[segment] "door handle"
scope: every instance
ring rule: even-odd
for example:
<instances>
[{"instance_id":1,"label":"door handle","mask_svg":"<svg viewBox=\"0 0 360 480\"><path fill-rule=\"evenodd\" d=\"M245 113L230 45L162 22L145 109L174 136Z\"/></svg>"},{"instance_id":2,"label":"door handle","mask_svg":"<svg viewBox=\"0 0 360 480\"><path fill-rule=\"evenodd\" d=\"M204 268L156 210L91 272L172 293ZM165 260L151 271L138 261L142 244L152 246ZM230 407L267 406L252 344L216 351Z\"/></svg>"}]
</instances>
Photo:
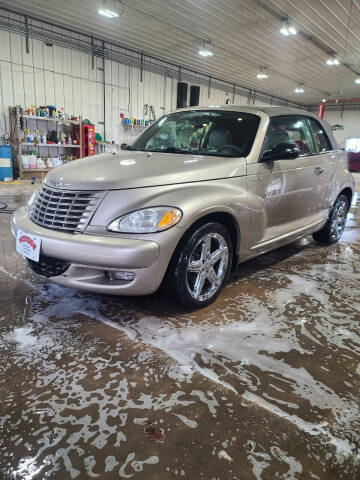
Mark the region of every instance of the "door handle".
<instances>
[{"instance_id":1,"label":"door handle","mask_svg":"<svg viewBox=\"0 0 360 480\"><path fill-rule=\"evenodd\" d=\"M321 167L317 167L314 169L314 173L318 175L319 175L324 172L324 169L320 168Z\"/></svg>"}]
</instances>

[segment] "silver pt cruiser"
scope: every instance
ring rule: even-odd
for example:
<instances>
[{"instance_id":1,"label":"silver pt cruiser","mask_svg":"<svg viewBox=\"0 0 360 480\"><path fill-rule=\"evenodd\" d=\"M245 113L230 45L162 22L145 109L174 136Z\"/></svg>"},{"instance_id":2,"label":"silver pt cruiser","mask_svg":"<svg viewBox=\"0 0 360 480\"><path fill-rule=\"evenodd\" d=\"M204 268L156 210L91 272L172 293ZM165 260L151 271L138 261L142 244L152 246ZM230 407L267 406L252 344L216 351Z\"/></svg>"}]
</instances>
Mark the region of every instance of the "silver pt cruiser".
<instances>
[{"instance_id":1,"label":"silver pt cruiser","mask_svg":"<svg viewBox=\"0 0 360 480\"><path fill-rule=\"evenodd\" d=\"M40 189L33 194L26 206L17 210L12 216L12 230L17 242L17 249L35 272L58 284L90 291L120 295L145 295L156 291L163 282L173 291L179 301L192 308L205 306L215 300L228 278L230 271L246 260L288 243L306 234L312 234L315 240L324 244L336 243L342 234L354 190L354 181L348 169L347 155L338 146L328 125L307 111L278 107L244 107L227 105L222 107L203 107L179 110L164 116L146 130L129 146L119 153L106 153L78 160L58 168L47 175Z\"/></svg>"}]
</instances>

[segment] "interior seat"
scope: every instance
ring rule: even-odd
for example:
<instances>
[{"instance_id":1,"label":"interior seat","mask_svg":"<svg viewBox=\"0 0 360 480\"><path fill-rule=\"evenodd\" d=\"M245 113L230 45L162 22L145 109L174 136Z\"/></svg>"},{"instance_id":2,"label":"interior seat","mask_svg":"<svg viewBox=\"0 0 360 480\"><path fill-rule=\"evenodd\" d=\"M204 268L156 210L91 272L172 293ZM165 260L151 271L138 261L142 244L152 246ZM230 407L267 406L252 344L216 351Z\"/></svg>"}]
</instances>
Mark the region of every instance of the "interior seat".
<instances>
[{"instance_id":1,"label":"interior seat","mask_svg":"<svg viewBox=\"0 0 360 480\"><path fill-rule=\"evenodd\" d=\"M223 128L218 128L220 129L215 129L210 132L208 139L207 146L206 150L212 150L216 151L221 147L225 145L232 145L232 140L231 135L229 131Z\"/></svg>"},{"instance_id":2,"label":"interior seat","mask_svg":"<svg viewBox=\"0 0 360 480\"><path fill-rule=\"evenodd\" d=\"M281 128L276 128L278 129L271 129L268 135L268 148L270 149L279 144L286 143L294 143L286 130Z\"/></svg>"}]
</instances>

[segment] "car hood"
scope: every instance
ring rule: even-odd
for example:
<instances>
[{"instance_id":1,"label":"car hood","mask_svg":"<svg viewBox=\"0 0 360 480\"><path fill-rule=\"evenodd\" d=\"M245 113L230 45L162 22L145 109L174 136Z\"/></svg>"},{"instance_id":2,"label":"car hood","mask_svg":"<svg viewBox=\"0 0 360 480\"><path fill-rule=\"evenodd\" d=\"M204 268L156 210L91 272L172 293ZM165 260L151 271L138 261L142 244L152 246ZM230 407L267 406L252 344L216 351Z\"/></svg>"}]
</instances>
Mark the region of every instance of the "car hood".
<instances>
[{"instance_id":1,"label":"car hood","mask_svg":"<svg viewBox=\"0 0 360 480\"><path fill-rule=\"evenodd\" d=\"M193 182L246 175L246 163L245 158L232 158L186 154L143 152L125 150L115 153L105 153L73 161L59 167L48 173L44 182L49 186L72 190L103 190L126 189Z\"/></svg>"}]
</instances>

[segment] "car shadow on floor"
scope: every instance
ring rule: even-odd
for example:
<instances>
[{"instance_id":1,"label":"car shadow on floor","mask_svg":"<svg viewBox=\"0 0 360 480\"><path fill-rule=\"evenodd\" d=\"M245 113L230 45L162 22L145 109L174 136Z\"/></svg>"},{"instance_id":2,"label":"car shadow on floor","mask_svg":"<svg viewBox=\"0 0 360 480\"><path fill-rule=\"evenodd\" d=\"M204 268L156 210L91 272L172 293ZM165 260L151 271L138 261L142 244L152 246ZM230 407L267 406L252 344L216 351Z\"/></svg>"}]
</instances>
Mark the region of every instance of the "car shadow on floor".
<instances>
[{"instance_id":1,"label":"car shadow on floor","mask_svg":"<svg viewBox=\"0 0 360 480\"><path fill-rule=\"evenodd\" d=\"M240 280L245 280L253 275L269 268L273 268L278 264L292 258L296 255L314 247L315 244L310 237L305 237L280 248L252 259L239 265L236 271L232 272L228 281L227 287L233 286ZM172 297L170 285L164 283L158 291L152 295L135 297L127 296L111 296L112 302L118 303L122 308L126 307L136 311L140 310L149 315L163 316L188 314L195 311L181 305ZM224 292L221 292L217 300L212 304L207 307L197 310L197 312L205 312L216 309L224 300L223 298ZM109 295L100 295L103 300L109 299ZM322 248L320 245L316 247Z\"/></svg>"}]
</instances>

